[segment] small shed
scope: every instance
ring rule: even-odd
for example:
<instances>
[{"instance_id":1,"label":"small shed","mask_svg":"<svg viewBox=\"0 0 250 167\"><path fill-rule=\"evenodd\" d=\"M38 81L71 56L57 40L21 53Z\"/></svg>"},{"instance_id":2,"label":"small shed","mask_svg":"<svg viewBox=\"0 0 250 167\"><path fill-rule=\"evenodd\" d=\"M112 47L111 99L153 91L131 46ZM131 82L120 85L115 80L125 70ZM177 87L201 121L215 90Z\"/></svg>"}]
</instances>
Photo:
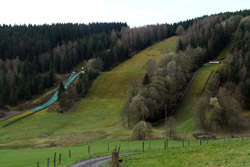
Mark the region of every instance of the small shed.
<instances>
[{"instance_id":1,"label":"small shed","mask_svg":"<svg viewBox=\"0 0 250 167\"><path fill-rule=\"evenodd\" d=\"M209 64L220 64L220 61L210 61Z\"/></svg>"}]
</instances>

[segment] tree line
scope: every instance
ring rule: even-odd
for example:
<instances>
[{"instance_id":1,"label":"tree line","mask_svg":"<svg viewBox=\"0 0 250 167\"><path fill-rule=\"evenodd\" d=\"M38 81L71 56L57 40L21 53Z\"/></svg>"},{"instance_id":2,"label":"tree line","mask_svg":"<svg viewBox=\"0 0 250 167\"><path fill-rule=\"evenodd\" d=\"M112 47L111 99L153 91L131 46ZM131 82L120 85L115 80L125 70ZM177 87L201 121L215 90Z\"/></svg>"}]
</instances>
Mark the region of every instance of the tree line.
<instances>
[{"instance_id":1,"label":"tree line","mask_svg":"<svg viewBox=\"0 0 250 167\"><path fill-rule=\"evenodd\" d=\"M129 91L129 97L127 102L124 106L124 110L123 115L128 118L128 122L131 126L141 121L154 122L165 117L164 111L167 104L168 116L172 116L193 73L206 62L216 58L223 48L233 41L233 46L231 52L226 59L227 64L224 68L213 75L209 84L209 95L204 99L199 100L194 110L195 119L200 127L207 131L213 131L224 130L232 132L243 127L244 120L240 113L244 107L249 107L250 96L249 89L250 85L249 76L249 40L250 22L249 20L250 10L222 13L215 15L193 19L185 28L182 24L176 25L176 34L180 35L177 45L176 53L168 54L163 57L159 64L151 60L146 64L147 73L142 80L131 87Z\"/></svg>"},{"instance_id":2,"label":"tree line","mask_svg":"<svg viewBox=\"0 0 250 167\"><path fill-rule=\"evenodd\" d=\"M60 73L65 73L72 69L72 67L85 58L79 59L76 49L76 42L70 42L87 38L96 34L109 34L112 30L119 31L122 27L127 26L126 23L93 23L88 25L82 24L63 24L41 25L22 25L18 26L2 25L0 27L0 35L1 39L0 44L0 71L1 75L0 80L0 106L7 104L15 105L19 100L29 100L32 95L39 94L43 92L45 88L48 88L54 85L55 81L55 72ZM89 57L93 57L92 53Z\"/></svg>"},{"instance_id":3,"label":"tree line","mask_svg":"<svg viewBox=\"0 0 250 167\"><path fill-rule=\"evenodd\" d=\"M249 45L250 39L249 35L250 29L250 17L246 15L233 15L221 23L225 26L225 31L229 34L231 49L227 55L226 54L225 63L226 63L224 67L216 72L212 77L209 84L209 92L207 97L201 99L197 104L194 111L196 118L197 125L206 131L227 131L231 133L246 129L248 125L246 121L242 115L243 110L250 108L250 100L249 92L250 82L249 67L250 63L249 58L250 54Z\"/></svg>"},{"instance_id":4,"label":"tree line","mask_svg":"<svg viewBox=\"0 0 250 167\"><path fill-rule=\"evenodd\" d=\"M174 25L160 24L137 28L132 28L127 27L126 23L94 23L89 25L77 24L63 24L43 25L39 26L33 25L13 26L1 25L0 30L2 39L0 46L0 68L1 72L0 83L1 88L0 93L0 105L10 104L14 105L21 100L29 100L32 95L42 93L44 89L53 86L55 82L55 73L66 73L79 63L93 58L97 58L101 60L103 64L103 69L106 70L130 57L134 53L150 45L155 41L158 41L174 34Z\"/></svg>"}]
</instances>

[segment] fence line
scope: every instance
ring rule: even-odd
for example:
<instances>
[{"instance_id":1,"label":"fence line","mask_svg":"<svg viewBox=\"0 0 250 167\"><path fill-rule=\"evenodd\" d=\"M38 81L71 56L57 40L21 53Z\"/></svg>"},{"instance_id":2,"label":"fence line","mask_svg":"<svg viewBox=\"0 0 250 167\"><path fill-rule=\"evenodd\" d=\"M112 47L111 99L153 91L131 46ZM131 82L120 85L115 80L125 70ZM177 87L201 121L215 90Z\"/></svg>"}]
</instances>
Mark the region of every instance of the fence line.
<instances>
[{"instance_id":1,"label":"fence line","mask_svg":"<svg viewBox=\"0 0 250 167\"><path fill-rule=\"evenodd\" d=\"M214 143L214 144L221 144L227 142L235 142L246 141L250 140L250 137L246 136L248 137L229 138L225 138L217 140L211 140L205 139L189 141L191 140L172 140L172 141L177 143L172 143L171 147L171 142L168 140L148 140L148 144L150 141L150 148L145 147L146 144L145 141L129 141L129 144L135 147L129 150L131 151L138 151L142 153L145 152L152 150L166 150L171 149L188 147L197 146L204 146L209 145L216 141L220 143ZM39 163L40 166L44 166L57 167L64 164L65 163L72 162L72 163L80 160L84 157L82 155L74 156L75 155L74 153L72 157L72 149L65 148L65 150L63 154L60 152L54 152L49 156L42 161L35 161L32 163L21 164L15 165L5 165L5 167L13 167L26 166L24 167L31 166L35 166ZM118 144L119 148L122 143L123 145L123 152L125 151L129 151L127 146L127 149L126 146L126 142L128 145L128 141L115 143L111 147L110 143L108 144L110 148L118 147L117 146ZM83 153L85 150L85 155L89 155L87 159L94 158L97 154L93 153L88 154L88 147L86 147L85 149L84 147ZM109 148L106 147L107 151L103 151L97 153L100 154L104 154L106 155L111 154L108 150ZM154 143L154 141L159 141L159 143L163 142L161 146L157 145L158 143ZM107 142L102 144L106 146L107 146ZM91 147L93 147L94 143L91 143Z\"/></svg>"}]
</instances>

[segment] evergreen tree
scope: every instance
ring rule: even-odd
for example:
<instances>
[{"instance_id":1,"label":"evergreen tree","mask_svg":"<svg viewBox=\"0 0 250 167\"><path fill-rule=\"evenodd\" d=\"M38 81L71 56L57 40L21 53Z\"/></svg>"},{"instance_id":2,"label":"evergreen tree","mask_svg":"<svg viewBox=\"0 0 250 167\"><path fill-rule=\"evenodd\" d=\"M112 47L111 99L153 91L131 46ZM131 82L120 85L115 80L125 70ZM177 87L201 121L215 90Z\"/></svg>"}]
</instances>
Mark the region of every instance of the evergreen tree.
<instances>
[{"instance_id":1,"label":"evergreen tree","mask_svg":"<svg viewBox=\"0 0 250 167\"><path fill-rule=\"evenodd\" d=\"M150 83L150 79L147 73L146 73L143 80L142 84L145 85L151 84Z\"/></svg>"},{"instance_id":2,"label":"evergreen tree","mask_svg":"<svg viewBox=\"0 0 250 167\"><path fill-rule=\"evenodd\" d=\"M58 54L57 53L54 60L54 64L56 72L59 73L61 68L61 60Z\"/></svg>"},{"instance_id":3,"label":"evergreen tree","mask_svg":"<svg viewBox=\"0 0 250 167\"><path fill-rule=\"evenodd\" d=\"M55 82L54 69L53 65L51 65L50 70L48 75L49 81L49 85L52 86L53 86L54 82Z\"/></svg>"}]
</instances>

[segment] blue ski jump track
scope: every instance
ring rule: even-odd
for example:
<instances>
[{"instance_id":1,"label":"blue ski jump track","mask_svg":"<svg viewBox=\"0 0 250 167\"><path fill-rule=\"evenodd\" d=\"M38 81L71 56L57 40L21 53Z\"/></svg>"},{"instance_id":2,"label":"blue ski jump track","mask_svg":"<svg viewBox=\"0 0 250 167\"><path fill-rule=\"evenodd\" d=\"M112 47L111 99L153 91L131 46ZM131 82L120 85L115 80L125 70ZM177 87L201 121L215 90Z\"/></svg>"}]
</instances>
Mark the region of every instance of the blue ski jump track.
<instances>
[{"instance_id":1,"label":"blue ski jump track","mask_svg":"<svg viewBox=\"0 0 250 167\"><path fill-rule=\"evenodd\" d=\"M43 104L38 106L24 111L19 114L26 112L27 111L33 111L33 112L16 119L13 120L3 125L2 127L5 127L13 123L29 116L35 114L35 113L40 111L55 103L58 99L58 95L59 91L57 89L53 94L51 98L48 101ZM75 74L70 76L67 80L67 81L64 82L64 88L67 89L67 87L82 73L80 72L76 73ZM16 115L12 117L18 116Z\"/></svg>"}]
</instances>

